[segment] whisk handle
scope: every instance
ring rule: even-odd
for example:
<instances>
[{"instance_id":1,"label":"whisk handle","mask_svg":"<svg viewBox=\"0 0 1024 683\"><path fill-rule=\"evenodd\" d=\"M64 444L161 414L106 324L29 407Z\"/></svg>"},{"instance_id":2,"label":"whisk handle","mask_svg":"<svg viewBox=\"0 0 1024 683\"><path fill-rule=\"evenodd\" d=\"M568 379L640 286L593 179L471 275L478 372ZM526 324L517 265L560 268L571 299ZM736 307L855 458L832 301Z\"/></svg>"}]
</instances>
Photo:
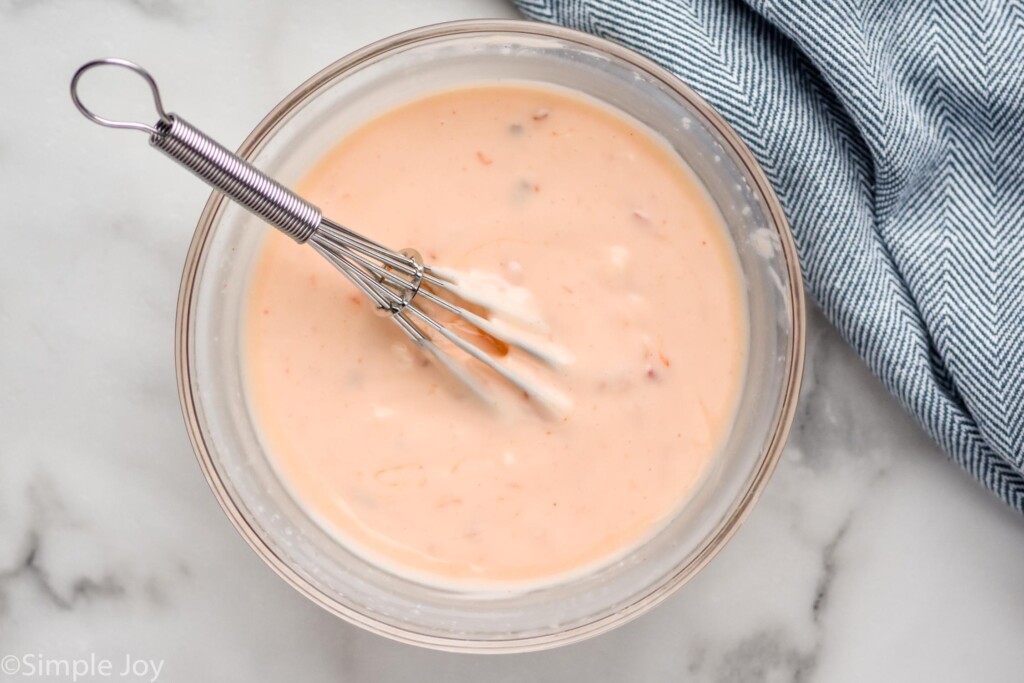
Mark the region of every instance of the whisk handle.
<instances>
[{"instance_id":1,"label":"whisk handle","mask_svg":"<svg viewBox=\"0 0 1024 683\"><path fill-rule=\"evenodd\" d=\"M150 138L151 145L184 166L209 184L300 243L304 243L321 224L321 210L236 155L191 124L175 114L169 114L166 120L158 121Z\"/></svg>"},{"instance_id":2,"label":"whisk handle","mask_svg":"<svg viewBox=\"0 0 1024 683\"><path fill-rule=\"evenodd\" d=\"M76 70L71 82L71 96L75 105L84 116L95 123L112 128L133 129L149 133L151 145L178 162L209 184L300 243L306 242L319 227L322 216L319 209L244 160L180 117L165 111L154 79L145 69L130 61L114 58L92 60ZM83 74L92 69L104 66L118 67L134 72L145 80L151 91L159 120L154 126L139 122L115 120L99 116L83 104L78 93L78 85Z\"/></svg>"}]
</instances>

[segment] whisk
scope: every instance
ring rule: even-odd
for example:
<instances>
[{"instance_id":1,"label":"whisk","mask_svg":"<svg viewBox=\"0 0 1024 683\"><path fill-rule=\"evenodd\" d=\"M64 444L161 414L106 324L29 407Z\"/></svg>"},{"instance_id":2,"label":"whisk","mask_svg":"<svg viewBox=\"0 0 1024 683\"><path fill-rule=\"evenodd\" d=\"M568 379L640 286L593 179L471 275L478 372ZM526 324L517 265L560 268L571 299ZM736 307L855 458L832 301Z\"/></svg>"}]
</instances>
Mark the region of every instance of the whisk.
<instances>
[{"instance_id":1,"label":"whisk","mask_svg":"<svg viewBox=\"0 0 1024 683\"><path fill-rule=\"evenodd\" d=\"M460 319L506 345L518 348L549 366L563 365L567 356L552 345L539 343L485 317L489 312L487 302L459 285L457 276L446 270L426 265L415 248L394 251L323 216L321 210L242 159L176 114L166 112L155 80L145 69L127 60L111 58L89 61L75 72L70 85L72 101L86 118L105 127L139 130L150 134L150 144L193 172L197 176L300 244L309 244L369 298L378 314L392 320L417 346L429 354L477 396L490 403L493 398L463 366L434 342L438 334L458 349L472 357L548 410L565 401L556 391L512 372L509 368L432 317L419 304L424 301ZM85 72L104 65L125 68L141 76L149 86L159 118L155 124L113 120L96 115L82 103L78 93L78 83ZM484 310L483 316L468 309L459 302L471 303Z\"/></svg>"}]
</instances>

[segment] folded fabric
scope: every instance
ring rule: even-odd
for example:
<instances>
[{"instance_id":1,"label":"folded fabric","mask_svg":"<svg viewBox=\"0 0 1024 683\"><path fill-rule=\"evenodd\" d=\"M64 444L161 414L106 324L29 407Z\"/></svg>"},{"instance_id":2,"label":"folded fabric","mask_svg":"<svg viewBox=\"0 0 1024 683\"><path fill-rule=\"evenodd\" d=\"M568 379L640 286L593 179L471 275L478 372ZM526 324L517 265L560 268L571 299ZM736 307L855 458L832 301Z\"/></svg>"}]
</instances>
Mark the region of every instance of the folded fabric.
<instances>
[{"instance_id":1,"label":"folded fabric","mask_svg":"<svg viewBox=\"0 0 1024 683\"><path fill-rule=\"evenodd\" d=\"M1017 510L1024 512L1024 3L995 0L566 0L515 0L525 16L582 30L625 44L661 63L707 99L734 127L764 167L790 219L808 290L877 376L955 460Z\"/></svg>"}]
</instances>

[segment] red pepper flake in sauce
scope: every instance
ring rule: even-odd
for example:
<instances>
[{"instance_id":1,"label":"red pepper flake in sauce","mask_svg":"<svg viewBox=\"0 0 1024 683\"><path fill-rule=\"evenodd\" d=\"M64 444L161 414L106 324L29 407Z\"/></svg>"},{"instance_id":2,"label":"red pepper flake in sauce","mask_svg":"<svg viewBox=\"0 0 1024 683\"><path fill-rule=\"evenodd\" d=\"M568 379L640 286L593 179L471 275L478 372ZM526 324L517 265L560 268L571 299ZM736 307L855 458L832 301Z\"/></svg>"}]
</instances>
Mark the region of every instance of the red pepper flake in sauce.
<instances>
[{"instance_id":1,"label":"red pepper flake in sauce","mask_svg":"<svg viewBox=\"0 0 1024 683\"><path fill-rule=\"evenodd\" d=\"M449 495L445 495L438 501L435 507L438 509L443 509L449 506L454 505L461 505L464 501L460 498Z\"/></svg>"},{"instance_id":2,"label":"red pepper flake in sauce","mask_svg":"<svg viewBox=\"0 0 1024 683\"><path fill-rule=\"evenodd\" d=\"M478 150L476 154L477 159L483 164L488 166L492 164L493 160L482 152Z\"/></svg>"},{"instance_id":3,"label":"red pepper flake in sauce","mask_svg":"<svg viewBox=\"0 0 1024 683\"><path fill-rule=\"evenodd\" d=\"M418 486L424 485L426 480L418 474L423 470L423 464L405 463L387 467L381 468L375 471L373 476L377 483L383 486L394 488L402 486L416 481Z\"/></svg>"},{"instance_id":4,"label":"red pepper flake in sauce","mask_svg":"<svg viewBox=\"0 0 1024 683\"><path fill-rule=\"evenodd\" d=\"M645 364L644 367L644 374L649 379L655 380L659 378L660 374L654 360L654 354L651 350L647 350L644 355ZM665 368L670 367L670 361L661 351L657 351L657 358Z\"/></svg>"}]
</instances>

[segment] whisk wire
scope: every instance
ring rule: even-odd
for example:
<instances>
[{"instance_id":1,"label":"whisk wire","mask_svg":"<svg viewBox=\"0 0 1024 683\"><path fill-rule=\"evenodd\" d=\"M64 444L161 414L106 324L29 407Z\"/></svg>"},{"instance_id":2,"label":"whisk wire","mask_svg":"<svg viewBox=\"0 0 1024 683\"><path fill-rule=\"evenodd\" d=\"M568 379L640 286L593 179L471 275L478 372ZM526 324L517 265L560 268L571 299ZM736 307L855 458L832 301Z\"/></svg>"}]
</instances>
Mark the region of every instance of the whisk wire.
<instances>
[{"instance_id":1,"label":"whisk wire","mask_svg":"<svg viewBox=\"0 0 1024 683\"><path fill-rule=\"evenodd\" d=\"M396 252L337 223L327 218L321 218L320 224L310 237L311 242L330 242L340 247L366 253L370 256L379 260L384 264L407 275L416 275L419 266L414 259Z\"/></svg>"}]
</instances>

